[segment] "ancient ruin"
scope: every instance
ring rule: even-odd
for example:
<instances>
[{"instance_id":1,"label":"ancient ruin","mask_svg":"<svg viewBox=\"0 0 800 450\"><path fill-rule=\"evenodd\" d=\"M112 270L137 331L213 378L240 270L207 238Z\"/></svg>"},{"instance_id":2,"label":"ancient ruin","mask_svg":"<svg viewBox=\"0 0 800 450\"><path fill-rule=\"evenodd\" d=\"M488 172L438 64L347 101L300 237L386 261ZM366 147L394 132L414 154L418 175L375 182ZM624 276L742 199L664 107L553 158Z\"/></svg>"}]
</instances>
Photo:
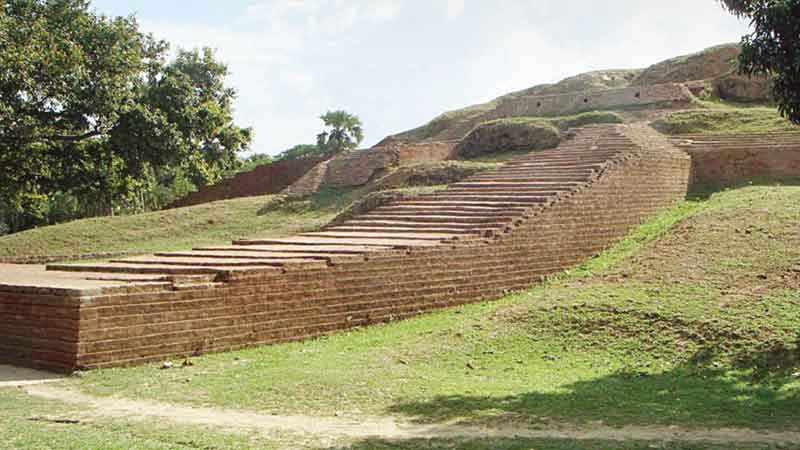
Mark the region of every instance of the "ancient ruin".
<instances>
[{"instance_id":1,"label":"ancient ruin","mask_svg":"<svg viewBox=\"0 0 800 450\"><path fill-rule=\"evenodd\" d=\"M390 204L336 226L288 238L240 241L226 247L211 247L113 260L105 263L52 264L46 274L5 268L0 286L0 308L11 321L0 328L0 361L64 371L142 362L177 355L187 355L304 338L348 328L412 316L433 308L497 297L505 292L522 288L573 265L609 246L646 218L686 196L691 160L653 129L636 125L602 125L585 127L558 148L522 156L494 170L481 172L440 192Z\"/></svg>"}]
</instances>

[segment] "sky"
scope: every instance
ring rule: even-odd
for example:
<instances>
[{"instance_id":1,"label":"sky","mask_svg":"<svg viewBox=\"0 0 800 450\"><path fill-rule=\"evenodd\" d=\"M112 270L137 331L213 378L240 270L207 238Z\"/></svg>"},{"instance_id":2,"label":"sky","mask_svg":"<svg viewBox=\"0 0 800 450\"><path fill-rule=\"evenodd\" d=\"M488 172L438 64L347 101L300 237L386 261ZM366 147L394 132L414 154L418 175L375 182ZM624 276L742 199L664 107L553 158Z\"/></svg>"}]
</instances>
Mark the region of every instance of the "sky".
<instances>
[{"instance_id":1,"label":"sky","mask_svg":"<svg viewBox=\"0 0 800 450\"><path fill-rule=\"evenodd\" d=\"M422 125L442 112L490 100L500 95L592 70L639 68L679 55L696 52L712 45L738 41L749 27L725 12L715 0L451 0L92 0L95 11L109 15L136 15L142 30L170 42L174 48L212 47L230 69L228 84L238 91L234 114L237 124L254 128L254 139L250 152L275 154L300 143L313 143L323 126L319 116L328 110L344 109L361 117L366 134L362 147L369 147L386 136Z\"/></svg>"}]
</instances>

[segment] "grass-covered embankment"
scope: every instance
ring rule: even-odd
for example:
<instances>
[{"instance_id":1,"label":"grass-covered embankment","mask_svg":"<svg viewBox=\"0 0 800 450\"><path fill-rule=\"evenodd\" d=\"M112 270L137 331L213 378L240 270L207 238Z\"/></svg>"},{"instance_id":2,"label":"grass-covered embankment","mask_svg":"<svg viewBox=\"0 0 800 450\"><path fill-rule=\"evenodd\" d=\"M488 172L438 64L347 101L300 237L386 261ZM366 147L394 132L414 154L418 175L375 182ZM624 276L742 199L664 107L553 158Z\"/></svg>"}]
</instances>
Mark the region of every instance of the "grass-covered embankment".
<instances>
[{"instance_id":1,"label":"grass-covered embankment","mask_svg":"<svg viewBox=\"0 0 800 450\"><path fill-rule=\"evenodd\" d=\"M602 422L613 425L676 425L688 427L741 427L778 430L800 428L800 272L800 242L795 225L800 221L800 188L757 186L717 193L704 200L688 201L645 224L610 251L549 282L495 302L460 307L393 324L333 335L327 338L195 358L193 367L159 372L156 365L93 371L72 381L75 387L96 395L113 395L281 413L394 415L426 423L470 422L505 423L510 420L545 425L551 421L574 423Z\"/></svg>"}]
</instances>

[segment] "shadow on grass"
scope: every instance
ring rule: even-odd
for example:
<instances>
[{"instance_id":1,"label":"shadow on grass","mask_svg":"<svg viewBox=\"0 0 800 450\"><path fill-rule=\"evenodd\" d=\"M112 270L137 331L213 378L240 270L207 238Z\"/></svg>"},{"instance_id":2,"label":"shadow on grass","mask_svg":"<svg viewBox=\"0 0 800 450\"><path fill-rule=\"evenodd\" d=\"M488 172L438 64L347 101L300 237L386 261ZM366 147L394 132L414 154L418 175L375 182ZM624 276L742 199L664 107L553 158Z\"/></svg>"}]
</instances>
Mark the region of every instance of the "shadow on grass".
<instances>
[{"instance_id":1,"label":"shadow on grass","mask_svg":"<svg viewBox=\"0 0 800 450\"><path fill-rule=\"evenodd\" d=\"M439 423L449 421L500 423L509 420L534 421L541 417L572 423L599 421L612 425L679 425L693 427L732 427L800 430L800 351L796 346L779 345L762 353L734 358L733 367L717 367L713 351L705 350L697 353L688 363L667 372L621 371L591 380L581 381L549 391L533 391L511 396L457 395L439 396L429 400L401 402L390 407L388 413L404 415L420 423Z\"/></svg>"}]
</instances>

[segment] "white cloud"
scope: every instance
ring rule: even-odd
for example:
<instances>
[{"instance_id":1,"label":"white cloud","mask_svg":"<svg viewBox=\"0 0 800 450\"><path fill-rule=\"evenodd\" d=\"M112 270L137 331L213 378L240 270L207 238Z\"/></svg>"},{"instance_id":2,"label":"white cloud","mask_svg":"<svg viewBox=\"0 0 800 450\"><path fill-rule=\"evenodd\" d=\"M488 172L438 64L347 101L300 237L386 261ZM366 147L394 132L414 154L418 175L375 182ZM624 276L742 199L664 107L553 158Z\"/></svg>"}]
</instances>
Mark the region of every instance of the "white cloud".
<instances>
[{"instance_id":1,"label":"white cloud","mask_svg":"<svg viewBox=\"0 0 800 450\"><path fill-rule=\"evenodd\" d=\"M396 18L400 11L402 6L401 2L397 0L375 0L367 5L367 14L369 18L378 21L387 21Z\"/></svg>"},{"instance_id":2,"label":"white cloud","mask_svg":"<svg viewBox=\"0 0 800 450\"><path fill-rule=\"evenodd\" d=\"M284 83L298 93L305 95L310 93L314 86L314 76L310 72L288 69L282 72L281 77Z\"/></svg>"},{"instance_id":3,"label":"white cloud","mask_svg":"<svg viewBox=\"0 0 800 450\"><path fill-rule=\"evenodd\" d=\"M449 18L454 18L459 16L463 14L465 9L465 0L446 0L446 16Z\"/></svg>"},{"instance_id":4,"label":"white cloud","mask_svg":"<svg viewBox=\"0 0 800 450\"><path fill-rule=\"evenodd\" d=\"M465 0L255 0L230 19L186 22L183 17L163 17L157 9L139 18L143 29L184 48L208 46L218 49L217 56L228 64L232 74L227 82L239 92L235 113L238 124L255 127L254 151L275 153L298 143L311 142L321 126L316 117L328 108L345 108L363 117L371 143L406 126L416 126L446 109L484 101L501 94L596 69L643 66L665 58L737 38L741 30L715 1L675 0L667 5L637 0L619 0L611 6L585 0L503 0L501 6L487 2L470 3L470 15L465 15ZM441 26L442 15L452 19L444 31Z\"/></svg>"}]
</instances>

